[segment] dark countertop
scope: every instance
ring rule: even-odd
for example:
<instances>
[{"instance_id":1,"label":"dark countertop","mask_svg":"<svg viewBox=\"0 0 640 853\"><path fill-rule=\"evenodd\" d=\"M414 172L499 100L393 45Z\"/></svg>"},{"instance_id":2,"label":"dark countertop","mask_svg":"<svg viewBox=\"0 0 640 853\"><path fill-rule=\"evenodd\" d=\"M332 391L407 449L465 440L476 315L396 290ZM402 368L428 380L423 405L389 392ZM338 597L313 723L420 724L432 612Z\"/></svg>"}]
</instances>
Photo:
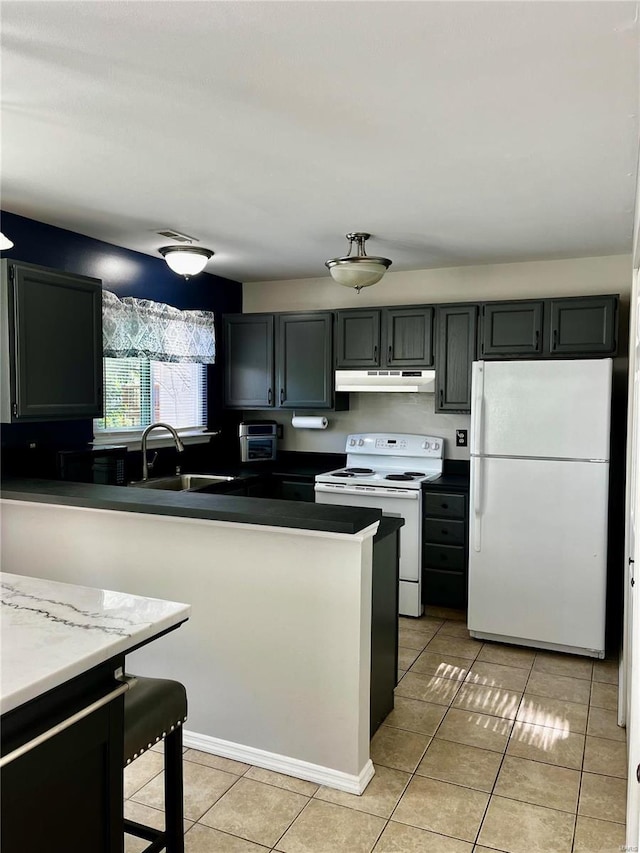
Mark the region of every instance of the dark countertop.
<instances>
[{"instance_id":1,"label":"dark countertop","mask_svg":"<svg viewBox=\"0 0 640 853\"><path fill-rule=\"evenodd\" d=\"M431 489L441 491L448 490L468 492L469 488L469 477L464 475L456 474L443 474L437 479L429 482L423 485L423 490L429 490Z\"/></svg>"},{"instance_id":2,"label":"dark countertop","mask_svg":"<svg viewBox=\"0 0 640 853\"><path fill-rule=\"evenodd\" d=\"M404 519L393 516L383 516L379 525L378 530L374 538L374 544L379 541L380 541L400 529L405 523Z\"/></svg>"},{"instance_id":3,"label":"dark countertop","mask_svg":"<svg viewBox=\"0 0 640 853\"><path fill-rule=\"evenodd\" d=\"M211 463L208 467L217 474L232 476L243 479L260 476L271 475L287 477L313 479L317 475L346 466L346 454L311 453L297 452L284 452L274 461L258 463L235 463L224 465Z\"/></svg>"},{"instance_id":4,"label":"dark countertop","mask_svg":"<svg viewBox=\"0 0 640 853\"><path fill-rule=\"evenodd\" d=\"M2 497L9 499L132 512L281 527L324 531L332 533L355 534L383 517L379 509L336 506L295 501L289 501L187 492L171 492L158 490L34 479L13 479L2 482Z\"/></svg>"}]
</instances>

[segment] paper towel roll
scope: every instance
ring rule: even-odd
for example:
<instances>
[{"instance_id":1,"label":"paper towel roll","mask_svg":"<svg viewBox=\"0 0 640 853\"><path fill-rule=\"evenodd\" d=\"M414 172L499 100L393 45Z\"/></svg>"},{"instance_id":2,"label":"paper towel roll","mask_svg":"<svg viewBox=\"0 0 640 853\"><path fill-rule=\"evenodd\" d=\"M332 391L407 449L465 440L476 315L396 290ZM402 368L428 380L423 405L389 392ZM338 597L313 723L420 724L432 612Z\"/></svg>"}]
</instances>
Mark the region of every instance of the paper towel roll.
<instances>
[{"instance_id":1,"label":"paper towel roll","mask_svg":"<svg viewBox=\"0 0 640 853\"><path fill-rule=\"evenodd\" d=\"M306 417L298 416L292 416L292 427L298 429L326 429L328 425L328 421L326 417L316 417L310 416Z\"/></svg>"}]
</instances>

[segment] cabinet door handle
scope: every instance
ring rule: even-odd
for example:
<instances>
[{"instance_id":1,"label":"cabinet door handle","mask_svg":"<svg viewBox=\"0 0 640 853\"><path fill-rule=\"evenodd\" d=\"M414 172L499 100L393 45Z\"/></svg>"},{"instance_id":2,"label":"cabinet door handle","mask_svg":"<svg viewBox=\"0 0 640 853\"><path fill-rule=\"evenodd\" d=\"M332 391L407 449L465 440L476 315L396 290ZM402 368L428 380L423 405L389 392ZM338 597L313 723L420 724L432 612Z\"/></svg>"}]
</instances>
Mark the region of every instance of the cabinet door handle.
<instances>
[{"instance_id":1,"label":"cabinet door handle","mask_svg":"<svg viewBox=\"0 0 640 853\"><path fill-rule=\"evenodd\" d=\"M374 351L373 358L374 356L374 361L377 362L378 358L378 346L376 345L374 345Z\"/></svg>"},{"instance_id":2,"label":"cabinet door handle","mask_svg":"<svg viewBox=\"0 0 640 853\"><path fill-rule=\"evenodd\" d=\"M440 388L439 393L439 404L442 409L444 402L444 392L443 388Z\"/></svg>"},{"instance_id":3,"label":"cabinet door handle","mask_svg":"<svg viewBox=\"0 0 640 853\"><path fill-rule=\"evenodd\" d=\"M280 390L280 405L283 405L284 401L284 390L282 387Z\"/></svg>"},{"instance_id":4,"label":"cabinet door handle","mask_svg":"<svg viewBox=\"0 0 640 853\"><path fill-rule=\"evenodd\" d=\"M388 350L388 362L390 363L392 360L392 345L389 345Z\"/></svg>"},{"instance_id":5,"label":"cabinet door handle","mask_svg":"<svg viewBox=\"0 0 640 853\"><path fill-rule=\"evenodd\" d=\"M534 347L535 351L538 351L539 345L540 330L536 330L535 335L535 340Z\"/></svg>"},{"instance_id":6,"label":"cabinet door handle","mask_svg":"<svg viewBox=\"0 0 640 853\"><path fill-rule=\"evenodd\" d=\"M272 390L270 387L268 390L268 405L271 405L272 403Z\"/></svg>"},{"instance_id":7,"label":"cabinet door handle","mask_svg":"<svg viewBox=\"0 0 640 853\"><path fill-rule=\"evenodd\" d=\"M555 351L557 347L557 340L558 330L554 328L553 333L552 344L552 348L551 346L552 351Z\"/></svg>"}]
</instances>

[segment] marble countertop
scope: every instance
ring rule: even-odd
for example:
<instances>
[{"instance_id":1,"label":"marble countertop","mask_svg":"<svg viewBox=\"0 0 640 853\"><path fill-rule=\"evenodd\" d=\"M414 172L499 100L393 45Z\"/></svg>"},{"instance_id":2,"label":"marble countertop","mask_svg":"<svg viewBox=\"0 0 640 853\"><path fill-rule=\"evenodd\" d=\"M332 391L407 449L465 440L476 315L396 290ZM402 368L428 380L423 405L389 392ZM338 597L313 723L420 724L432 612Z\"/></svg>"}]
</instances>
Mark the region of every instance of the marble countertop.
<instances>
[{"instance_id":1,"label":"marble countertop","mask_svg":"<svg viewBox=\"0 0 640 853\"><path fill-rule=\"evenodd\" d=\"M115 656L125 653L188 619L191 610L190 605L0 572L0 627L1 649L0 690L0 713L8 712Z\"/></svg>"}]
</instances>

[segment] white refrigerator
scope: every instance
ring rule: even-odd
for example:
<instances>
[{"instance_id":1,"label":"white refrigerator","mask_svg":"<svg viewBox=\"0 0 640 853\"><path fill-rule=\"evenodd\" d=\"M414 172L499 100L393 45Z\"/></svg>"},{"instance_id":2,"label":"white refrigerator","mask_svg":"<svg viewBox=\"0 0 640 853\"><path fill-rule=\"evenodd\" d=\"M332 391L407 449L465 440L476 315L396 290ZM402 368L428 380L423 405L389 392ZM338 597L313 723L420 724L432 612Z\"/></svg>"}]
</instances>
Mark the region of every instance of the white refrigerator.
<instances>
[{"instance_id":1,"label":"white refrigerator","mask_svg":"<svg viewBox=\"0 0 640 853\"><path fill-rule=\"evenodd\" d=\"M468 626L473 637L598 657L604 657L607 559L607 531L612 359L474 362L472 371L471 464L469 534L469 587Z\"/></svg>"}]
</instances>

